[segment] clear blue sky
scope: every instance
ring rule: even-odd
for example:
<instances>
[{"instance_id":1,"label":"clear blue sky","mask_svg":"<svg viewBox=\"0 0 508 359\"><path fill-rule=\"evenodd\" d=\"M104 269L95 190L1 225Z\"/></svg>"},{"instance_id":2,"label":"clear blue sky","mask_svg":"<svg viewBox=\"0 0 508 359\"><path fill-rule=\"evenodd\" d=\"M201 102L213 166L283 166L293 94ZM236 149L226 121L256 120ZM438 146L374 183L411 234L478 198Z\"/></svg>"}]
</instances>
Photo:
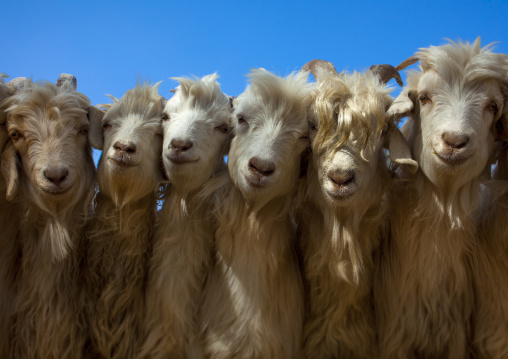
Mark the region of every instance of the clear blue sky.
<instances>
[{"instance_id":1,"label":"clear blue sky","mask_svg":"<svg viewBox=\"0 0 508 359\"><path fill-rule=\"evenodd\" d=\"M78 80L78 89L89 97L93 104L109 102L106 93L118 97L134 86L138 77L155 82L163 80L159 93L168 98L176 83L168 77L194 75L201 76L214 72L218 72L223 91L231 95L239 95L246 86L246 75L251 68L263 67L280 75L287 75L312 59L319 58L333 62L338 70L364 70L373 64L388 63L396 65L422 47L444 44L445 38L474 41L480 35L483 44L497 42L496 51L508 53L508 1L275 1L169 1L11 1L3 0L1 5L3 53L0 70L11 77L32 76L35 81L43 79L55 81L62 72L74 74Z\"/></svg>"}]
</instances>

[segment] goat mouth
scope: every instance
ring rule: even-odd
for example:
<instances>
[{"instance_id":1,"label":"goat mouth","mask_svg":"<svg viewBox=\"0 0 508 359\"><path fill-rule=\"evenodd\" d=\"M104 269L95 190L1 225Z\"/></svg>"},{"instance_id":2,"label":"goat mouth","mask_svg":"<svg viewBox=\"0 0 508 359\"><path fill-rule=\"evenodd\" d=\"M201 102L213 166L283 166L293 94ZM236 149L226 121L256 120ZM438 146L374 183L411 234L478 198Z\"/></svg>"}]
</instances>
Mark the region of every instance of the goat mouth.
<instances>
[{"instance_id":1,"label":"goat mouth","mask_svg":"<svg viewBox=\"0 0 508 359\"><path fill-rule=\"evenodd\" d=\"M252 175L248 175L250 176L245 176L245 178L247 182L251 187L258 188L263 188L269 186L272 182L270 179L265 176L259 175L256 176Z\"/></svg>"},{"instance_id":2,"label":"goat mouth","mask_svg":"<svg viewBox=\"0 0 508 359\"><path fill-rule=\"evenodd\" d=\"M46 184L39 187L44 191L44 192L53 195L58 195L66 193L71 187L70 185L60 185Z\"/></svg>"},{"instance_id":3,"label":"goat mouth","mask_svg":"<svg viewBox=\"0 0 508 359\"><path fill-rule=\"evenodd\" d=\"M114 164L119 167L126 167L124 168L135 166L137 165L137 162L133 161L129 158L117 157L109 157L108 159Z\"/></svg>"},{"instance_id":4,"label":"goat mouth","mask_svg":"<svg viewBox=\"0 0 508 359\"><path fill-rule=\"evenodd\" d=\"M174 154L171 154L166 156L166 158L171 162L175 164L186 164L196 162L200 159L198 158L191 158L187 156L185 156Z\"/></svg>"},{"instance_id":5,"label":"goat mouth","mask_svg":"<svg viewBox=\"0 0 508 359\"><path fill-rule=\"evenodd\" d=\"M452 166L459 166L465 163L470 157L471 156L461 156L453 153L451 154L441 154L434 150L433 152L439 159L439 160L447 165Z\"/></svg>"}]
</instances>

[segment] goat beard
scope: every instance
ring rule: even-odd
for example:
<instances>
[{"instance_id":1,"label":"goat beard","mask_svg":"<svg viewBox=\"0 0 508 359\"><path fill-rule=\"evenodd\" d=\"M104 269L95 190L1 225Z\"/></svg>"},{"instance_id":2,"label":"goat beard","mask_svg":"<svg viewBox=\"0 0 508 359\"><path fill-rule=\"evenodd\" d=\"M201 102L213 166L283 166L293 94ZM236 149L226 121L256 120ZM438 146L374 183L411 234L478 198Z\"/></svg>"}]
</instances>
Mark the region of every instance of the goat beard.
<instances>
[{"instance_id":1,"label":"goat beard","mask_svg":"<svg viewBox=\"0 0 508 359\"><path fill-rule=\"evenodd\" d=\"M57 262L61 261L65 259L69 252L73 247L71 236L66 226L59 217L49 217L44 228L41 240L49 247L49 251L51 251L52 255L53 262Z\"/></svg>"}]
</instances>

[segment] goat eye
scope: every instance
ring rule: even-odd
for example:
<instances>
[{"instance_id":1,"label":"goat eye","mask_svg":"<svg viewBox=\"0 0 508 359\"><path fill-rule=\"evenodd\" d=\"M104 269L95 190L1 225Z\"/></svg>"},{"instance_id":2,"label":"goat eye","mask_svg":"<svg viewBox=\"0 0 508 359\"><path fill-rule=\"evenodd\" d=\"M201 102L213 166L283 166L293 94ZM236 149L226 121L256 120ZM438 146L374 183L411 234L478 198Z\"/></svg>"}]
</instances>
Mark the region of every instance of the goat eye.
<instances>
[{"instance_id":1,"label":"goat eye","mask_svg":"<svg viewBox=\"0 0 508 359\"><path fill-rule=\"evenodd\" d=\"M162 116L162 120L165 121L166 121L170 120L170 116L168 114L164 113Z\"/></svg>"},{"instance_id":2,"label":"goat eye","mask_svg":"<svg viewBox=\"0 0 508 359\"><path fill-rule=\"evenodd\" d=\"M419 98L422 105L423 105L430 102L430 98L426 95L421 95Z\"/></svg>"},{"instance_id":3,"label":"goat eye","mask_svg":"<svg viewBox=\"0 0 508 359\"><path fill-rule=\"evenodd\" d=\"M487 110L488 110L493 113L496 114L498 110L498 107L496 103L494 102L493 102L488 105Z\"/></svg>"},{"instance_id":4,"label":"goat eye","mask_svg":"<svg viewBox=\"0 0 508 359\"><path fill-rule=\"evenodd\" d=\"M246 120L244 119L243 115L237 115L238 123L241 125L248 124Z\"/></svg>"},{"instance_id":5,"label":"goat eye","mask_svg":"<svg viewBox=\"0 0 508 359\"><path fill-rule=\"evenodd\" d=\"M310 137L307 135L303 135L299 137L299 139L306 140L308 140Z\"/></svg>"},{"instance_id":6,"label":"goat eye","mask_svg":"<svg viewBox=\"0 0 508 359\"><path fill-rule=\"evenodd\" d=\"M226 133L229 131L229 127L226 125L222 125L215 128L217 129L221 132L225 134Z\"/></svg>"},{"instance_id":7,"label":"goat eye","mask_svg":"<svg viewBox=\"0 0 508 359\"><path fill-rule=\"evenodd\" d=\"M24 137L20 132L16 130L12 130L10 133L10 137L15 141Z\"/></svg>"},{"instance_id":8,"label":"goat eye","mask_svg":"<svg viewBox=\"0 0 508 359\"><path fill-rule=\"evenodd\" d=\"M107 123L104 123L102 126L104 130L107 130L111 128L112 127L111 124Z\"/></svg>"},{"instance_id":9,"label":"goat eye","mask_svg":"<svg viewBox=\"0 0 508 359\"><path fill-rule=\"evenodd\" d=\"M88 126L84 126L84 128L83 126L79 132L79 134L87 135L89 131L89 130Z\"/></svg>"}]
</instances>

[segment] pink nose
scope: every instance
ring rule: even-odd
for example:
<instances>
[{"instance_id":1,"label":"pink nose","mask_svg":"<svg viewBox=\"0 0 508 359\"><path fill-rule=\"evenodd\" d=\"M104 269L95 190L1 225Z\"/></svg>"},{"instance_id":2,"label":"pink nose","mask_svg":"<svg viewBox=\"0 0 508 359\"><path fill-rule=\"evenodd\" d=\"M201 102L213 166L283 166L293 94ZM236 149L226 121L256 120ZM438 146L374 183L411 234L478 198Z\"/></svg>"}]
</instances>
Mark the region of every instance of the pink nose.
<instances>
[{"instance_id":1,"label":"pink nose","mask_svg":"<svg viewBox=\"0 0 508 359\"><path fill-rule=\"evenodd\" d=\"M351 183L355 180L355 173L351 171L350 172L340 173L328 172L328 177L331 181L340 186L345 186Z\"/></svg>"},{"instance_id":2,"label":"pink nose","mask_svg":"<svg viewBox=\"0 0 508 359\"><path fill-rule=\"evenodd\" d=\"M443 133L442 138L446 145L451 148L456 149L460 149L466 146L469 141L469 136L452 132L447 132Z\"/></svg>"},{"instance_id":3,"label":"pink nose","mask_svg":"<svg viewBox=\"0 0 508 359\"><path fill-rule=\"evenodd\" d=\"M135 143L128 141L117 141L116 143L115 141L114 147L117 152L123 152L127 153L132 154L136 152L136 147Z\"/></svg>"},{"instance_id":4,"label":"pink nose","mask_svg":"<svg viewBox=\"0 0 508 359\"><path fill-rule=\"evenodd\" d=\"M189 140L180 138L176 138L171 141L170 146L173 149L181 152L185 151L189 149L193 146L193 142Z\"/></svg>"},{"instance_id":5,"label":"pink nose","mask_svg":"<svg viewBox=\"0 0 508 359\"><path fill-rule=\"evenodd\" d=\"M260 175L265 176L269 176L275 172L276 166L273 162L261 159L257 157L254 157L250 159L249 164L249 168L250 170L255 172Z\"/></svg>"}]
</instances>

